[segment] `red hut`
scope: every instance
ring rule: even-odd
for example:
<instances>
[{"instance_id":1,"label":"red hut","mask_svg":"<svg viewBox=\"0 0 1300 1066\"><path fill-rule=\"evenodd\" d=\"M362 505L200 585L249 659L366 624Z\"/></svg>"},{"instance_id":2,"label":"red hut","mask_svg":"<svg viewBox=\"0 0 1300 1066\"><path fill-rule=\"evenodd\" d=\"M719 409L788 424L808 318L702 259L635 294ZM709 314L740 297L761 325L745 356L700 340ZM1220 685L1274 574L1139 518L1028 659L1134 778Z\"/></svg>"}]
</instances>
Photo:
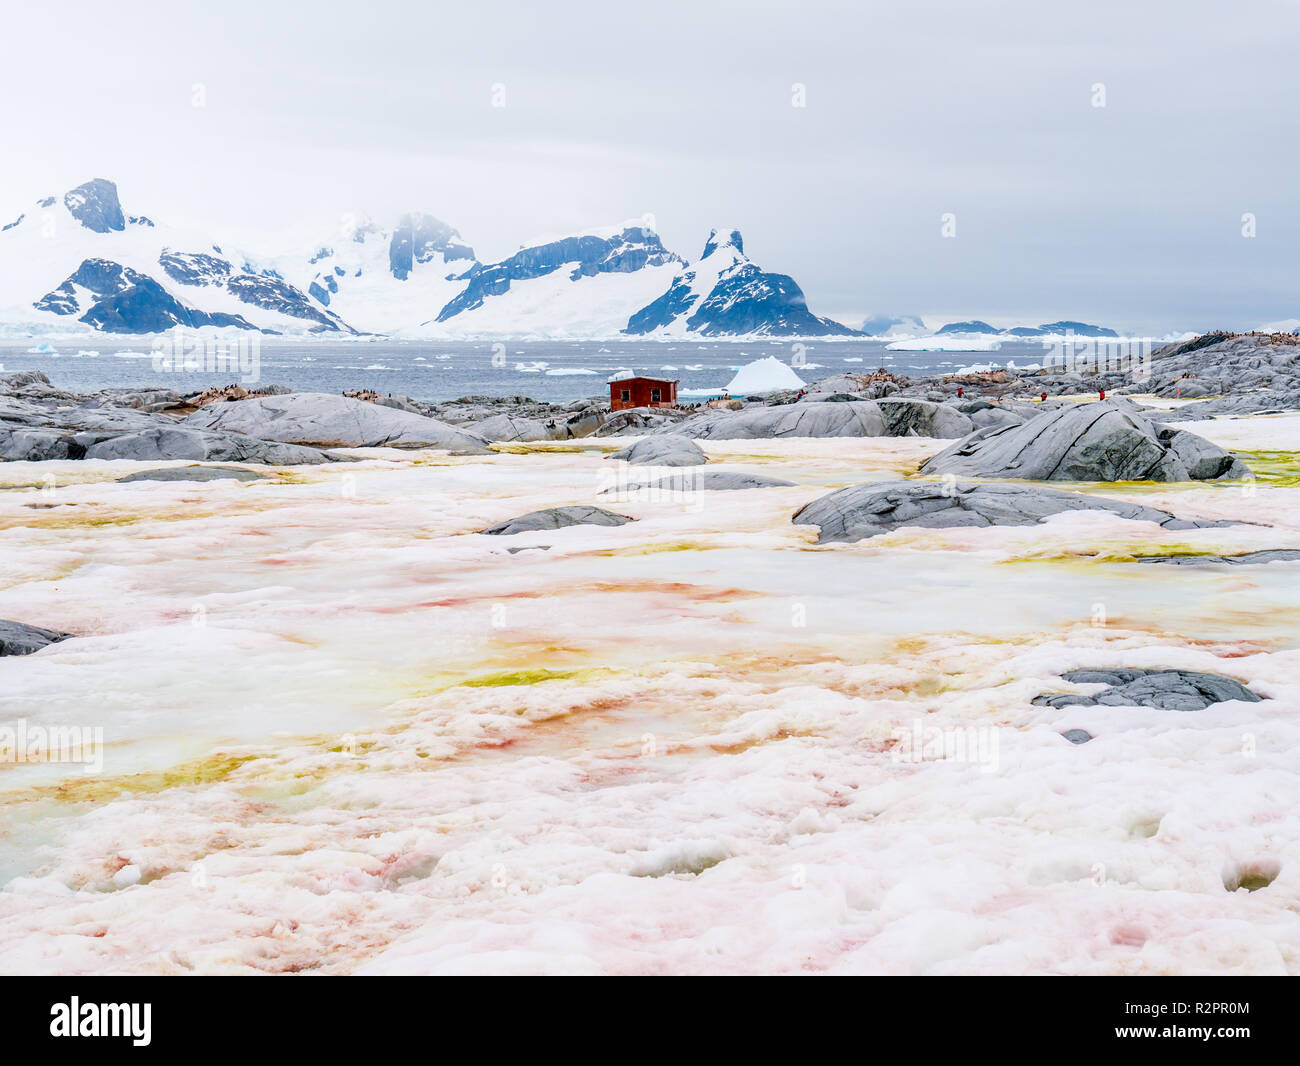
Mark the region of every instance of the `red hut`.
<instances>
[{"instance_id":1,"label":"red hut","mask_svg":"<svg viewBox=\"0 0 1300 1066\"><path fill-rule=\"evenodd\" d=\"M672 407L676 405L677 380L637 376L613 379L609 382L611 411L617 411L631 408L646 407Z\"/></svg>"}]
</instances>

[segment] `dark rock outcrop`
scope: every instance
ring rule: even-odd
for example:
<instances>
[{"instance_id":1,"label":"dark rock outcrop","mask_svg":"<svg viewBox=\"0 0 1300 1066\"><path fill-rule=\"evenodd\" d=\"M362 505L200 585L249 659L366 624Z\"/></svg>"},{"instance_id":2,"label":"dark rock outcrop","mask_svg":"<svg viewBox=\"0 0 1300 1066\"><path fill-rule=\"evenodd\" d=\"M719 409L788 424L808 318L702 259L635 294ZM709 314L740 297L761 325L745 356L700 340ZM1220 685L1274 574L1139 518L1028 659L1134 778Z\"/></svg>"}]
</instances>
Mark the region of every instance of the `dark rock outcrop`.
<instances>
[{"instance_id":1,"label":"dark rock outcrop","mask_svg":"<svg viewBox=\"0 0 1300 1066\"><path fill-rule=\"evenodd\" d=\"M896 481L852 486L812 501L793 516L794 524L820 526L818 543L859 541L901 528L938 528L1033 525L1062 512L1081 510L1105 510L1128 520L1151 521L1167 529L1215 527L1232 523L1181 519L1158 509L1087 495L1027 485L1011 485Z\"/></svg>"},{"instance_id":2,"label":"dark rock outcrop","mask_svg":"<svg viewBox=\"0 0 1300 1066\"><path fill-rule=\"evenodd\" d=\"M701 448L690 439L671 435L662 435L645 438L613 454L608 458L627 461L630 465L646 465L676 467L701 465L707 463L707 457Z\"/></svg>"},{"instance_id":3,"label":"dark rock outcrop","mask_svg":"<svg viewBox=\"0 0 1300 1066\"><path fill-rule=\"evenodd\" d=\"M0 656L13 656L30 654L50 645L70 638L71 634L46 629L14 621L0 619Z\"/></svg>"},{"instance_id":4,"label":"dark rock outcrop","mask_svg":"<svg viewBox=\"0 0 1300 1066\"><path fill-rule=\"evenodd\" d=\"M222 480L231 480L246 482L262 480L262 476L256 472L240 468L200 466L162 468L142 471L117 479L117 483L129 483L146 481L169 482L206 482Z\"/></svg>"},{"instance_id":5,"label":"dark rock outcrop","mask_svg":"<svg viewBox=\"0 0 1300 1066\"><path fill-rule=\"evenodd\" d=\"M535 511L516 517L483 530L486 535L505 535L542 530L553 530L576 525L619 526L629 523L633 519L601 508L588 506L565 506Z\"/></svg>"},{"instance_id":6,"label":"dark rock outcrop","mask_svg":"<svg viewBox=\"0 0 1300 1066\"><path fill-rule=\"evenodd\" d=\"M1202 710L1211 705L1227 701L1260 702L1261 698L1237 681L1220 675L1180 670L1122 669L1079 669L1062 674L1062 679L1077 684L1105 684L1107 688L1091 696L1068 693L1042 695L1032 700L1035 704L1060 708L1070 706L1135 706L1182 711Z\"/></svg>"},{"instance_id":7,"label":"dark rock outcrop","mask_svg":"<svg viewBox=\"0 0 1300 1066\"><path fill-rule=\"evenodd\" d=\"M1128 401L1108 401L1064 407L1040 415L1022 424L980 430L930 459L921 467L921 473L1050 481L1185 481L1246 476L1247 468L1230 453L1195 435L1151 423Z\"/></svg>"},{"instance_id":8,"label":"dark rock outcrop","mask_svg":"<svg viewBox=\"0 0 1300 1066\"><path fill-rule=\"evenodd\" d=\"M1251 565L1278 562L1300 562L1300 550L1292 549L1267 549L1231 555L1217 555L1213 554L1199 555L1161 555L1137 557L1136 561L1140 563L1154 563L1176 565Z\"/></svg>"}]
</instances>

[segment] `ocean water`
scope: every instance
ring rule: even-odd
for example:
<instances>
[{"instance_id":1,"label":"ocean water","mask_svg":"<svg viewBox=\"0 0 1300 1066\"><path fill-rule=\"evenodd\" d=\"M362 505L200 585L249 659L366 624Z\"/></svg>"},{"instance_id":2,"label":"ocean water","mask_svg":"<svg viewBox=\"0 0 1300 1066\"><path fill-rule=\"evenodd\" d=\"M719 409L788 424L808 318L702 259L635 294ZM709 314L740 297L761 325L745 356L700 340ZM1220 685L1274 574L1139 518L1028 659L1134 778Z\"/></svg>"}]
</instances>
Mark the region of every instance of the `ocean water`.
<instances>
[{"instance_id":1,"label":"ocean water","mask_svg":"<svg viewBox=\"0 0 1300 1066\"><path fill-rule=\"evenodd\" d=\"M809 382L840 372L867 372L880 367L906 375L945 374L973 364L1029 364L1041 361L1045 349L1038 343L1005 343L998 352L890 352L881 341L764 342L471 342L294 340L261 338L254 373L246 376L260 384L278 383L299 391L341 392L362 387L434 402L469 395L522 395L555 403L606 393L606 378L620 370L677 378L680 390L722 389L743 364L770 356L792 363L800 377ZM238 371L180 372L156 368L149 338L98 337L71 341L0 340L0 367L5 372L32 369L43 371L55 385L78 392L110 387L163 387L185 392L246 380Z\"/></svg>"}]
</instances>

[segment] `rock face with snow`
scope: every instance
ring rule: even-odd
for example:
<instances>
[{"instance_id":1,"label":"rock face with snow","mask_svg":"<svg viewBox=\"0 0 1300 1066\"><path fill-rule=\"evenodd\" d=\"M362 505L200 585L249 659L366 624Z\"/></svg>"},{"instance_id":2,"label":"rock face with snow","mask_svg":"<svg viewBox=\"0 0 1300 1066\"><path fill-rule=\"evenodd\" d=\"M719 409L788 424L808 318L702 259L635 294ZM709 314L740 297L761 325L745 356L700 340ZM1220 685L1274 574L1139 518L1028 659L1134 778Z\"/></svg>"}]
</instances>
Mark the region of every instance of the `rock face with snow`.
<instances>
[{"instance_id":1,"label":"rock face with snow","mask_svg":"<svg viewBox=\"0 0 1300 1066\"><path fill-rule=\"evenodd\" d=\"M899 481L863 484L840 490L809 503L792 517L795 524L819 526L818 543L859 541L901 528L938 528L1034 525L1053 515L1076 510L1104 510L1130 520L1152 522L1166 529L1217 527L1232 523L1179 519L1158 509L1081 494L1032 486Z\"/></svg>"},{"instance_id":2,"label":"rock face with snow","mask_svg":"<svg viewBox=\"0 0 1300 1066\"><path fill-rule=\"evenodd\" d=\"M619 526L629 523L633 519L601 508L588 506L564 506L531 512L492 526L482 532L492 535L512 535L517 533L558 529L576 525Z\"/></svg>"},{"instance_id":3,"label":"rock face with snow","mask_svg":"<svg viewBox=\"0 0 1300 1066\"><path fill-rule=\"evenodd\" d=\"M967 417L948 406L915 400L897 401L821 402L747 407L738 411L711 411L686 420L665 432L700 439L759 439L789 437L871 437L921 435L954 438L970 433L974 426Z\"/></svg>"},{"instance_id":4,"label":"rock face with snow","mask_svg":"<svg viewBox=\"0 0 1300 1066\"><path fill-rule=\"evenodd\" d=\"M1077 684L1105 684L1107 688L1091 695L1070 693L1042 695L1032 701L1036 704L1059 708L1071 706L1136 706L1181 711L1198 711L1217 703L1236 700L1251 703L1260 702L1261 698L1237 681L1220 675L1181 670L1121 669L1078 669L1063 674L1062 679Z\"/></svg>"},{"instance_id":5,"label":"rock face with snow","mask_svg":"<svg viewBox=\"0 0 1300 1066\"><path fill-rule=\"evenodd\" d=\"M707 462L706 454L693 440L677 436L662 435L647 437L613 454L608 458L625 461L632 465L643 465L677 467L701 465Z\"/></svg>"},{"instance_id":6,"label":"rock face with snow","mask_svg":"<svg viewBox=\"0 0 1300 1066\"><path fill-rule=\"evenodd\" d=\"M356 399L320 393L295 393L216 404L200 409L186 419L186 426L245 434L267 440L327 447L439 448L462 454L481 454L488 451L482 438L434 419Z\"/></svg>"},{"instance_id":7,"label":"rock face with snow","mask_svg":"<svg viewBox=\"0 0 1300 1066\"><path fill-rule=\"evenodd\" d=\"M1169 482L1246 476L1247 470L1233 455L1194 435L1151 423L1126 401L1107 401L1060 408L1019 424L981 430L933 457L921 467L923 473L1058 481L1124 481L1147 480Z\"/></svg>"},{"instance_id":8,"label":"rock face with snow","mask_svg":"<svg viewBox=\"0 0 1300 1066\"><path fill-rule=\"evenodd\" d=\"M681 268L665 292L631 316L625 330L630 335L672 336L697 335L815 336L853 335L857 332L832 320L811 314L801 289L790 276L762 271L745 256L739 230L713 229L698 260Z\"/></svg>"},{"instance_id":9,"label":"rock face with snow","mask_svg":"<svg viewBox=\"0 0 1300 1066\"><path fill-rule=\"evenodd\" d=\"M12 656L32 654L51 644L71 638L71 634L46 629L14 621L0 619L0 656Z\"/></svg>"}]
</instances>

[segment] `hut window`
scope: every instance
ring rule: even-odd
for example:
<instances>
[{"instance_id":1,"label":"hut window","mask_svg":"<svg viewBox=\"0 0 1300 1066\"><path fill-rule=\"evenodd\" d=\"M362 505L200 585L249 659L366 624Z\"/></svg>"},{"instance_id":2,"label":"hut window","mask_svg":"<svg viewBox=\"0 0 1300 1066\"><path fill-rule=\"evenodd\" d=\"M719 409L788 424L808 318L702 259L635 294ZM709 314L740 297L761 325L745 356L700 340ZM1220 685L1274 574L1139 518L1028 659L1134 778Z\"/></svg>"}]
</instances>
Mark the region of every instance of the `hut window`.
<instances>
[{"instance_id":1,"label":"hut window","mask_svg":"<svg viewBox=\"0 0 1300 1066\"><path fill-rule=\"evenodd\" d=\"M656 388L651 390L651 398L652 402L659 402L661 399L661 390Z\"/></svg>"},{"instance_id":2,"label":"hut window","mask_svg":"<svg viewBox=\"0 0 1300 1066\"><path fill-rule=\"evenodd\" d=\"M620 397L621 401L630 401L631 393L629 389L622 389L620 393Z\"/></svg>"}]
</instances>

